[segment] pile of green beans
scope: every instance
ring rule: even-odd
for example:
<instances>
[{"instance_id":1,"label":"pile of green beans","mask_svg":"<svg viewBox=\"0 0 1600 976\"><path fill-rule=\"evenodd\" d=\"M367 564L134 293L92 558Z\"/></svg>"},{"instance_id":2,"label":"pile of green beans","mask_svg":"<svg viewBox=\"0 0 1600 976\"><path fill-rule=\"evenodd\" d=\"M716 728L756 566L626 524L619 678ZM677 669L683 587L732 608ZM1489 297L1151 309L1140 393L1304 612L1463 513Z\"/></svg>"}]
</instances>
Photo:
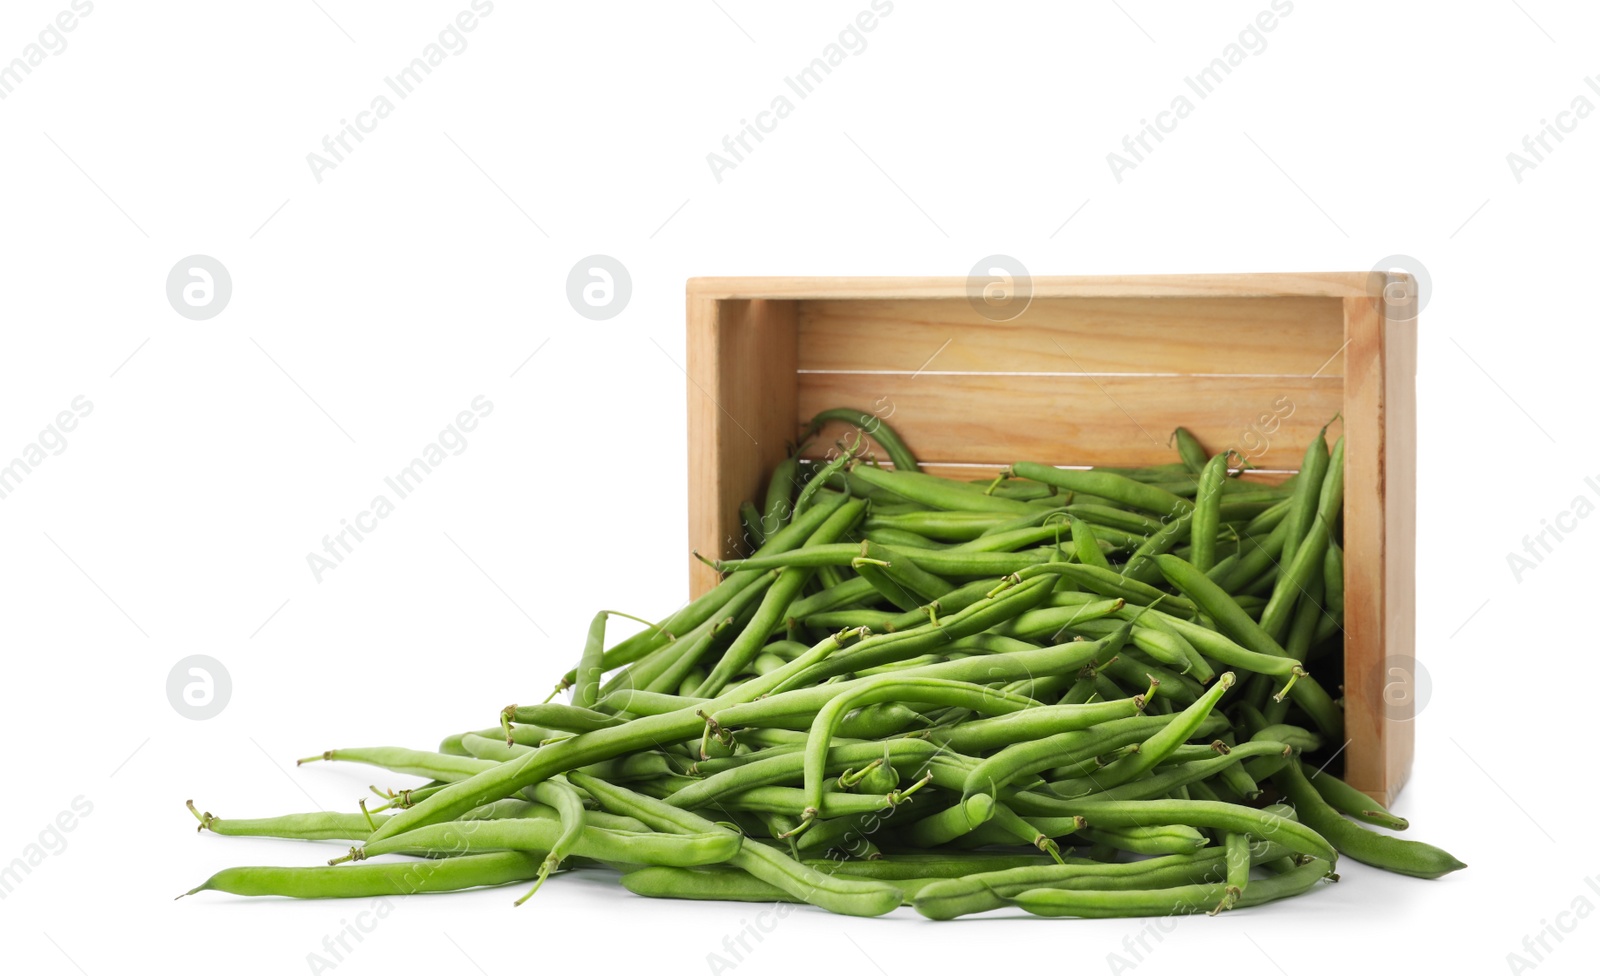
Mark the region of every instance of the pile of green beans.
<instances>
[{"instance_id":1,"label":"pile of green beans","mask_svg":"<svg viewBox=\"0 0 1600 976\"><path fill-rule=\"evenodd\" d=\"M324 865L226 868L195 889L247 895L357 897L531 883L520 904L555 872L619 871L624 888L647 897L796 902L843 914L877 917L905 905L934 920L1008 908L1043 916L1101 917L1229 911L1307 892L1332 879L1340 856L1403 874L1434 879L1465 866L1440 848L1392 836L1409 824L1336 776L1343 737L1342 674L1344 442L1316 435L1297 474L1279 483L1245 476L1233 452L1210 453L1184 428L1175 432L1179 461L1132 469L1070 469L1019 461L997 478L969 483L924 473L906 443L871 414L841 408L817 416L806 435L838 420L857 425L888 453L889 466L858 453L864 437L821 462L792 457L777 466L765 496L743 504L744 552L715 562L721 583L665 619L607 646L608 610L595 615L575 664L544 703L506 706L489 726L449 735L433 750L387 747L334 749L302 761L354 761L427 782L360 802L354 811L224 819L189 804L203 832L336 843L347 849Z\"/></svg>"}]
</instances>

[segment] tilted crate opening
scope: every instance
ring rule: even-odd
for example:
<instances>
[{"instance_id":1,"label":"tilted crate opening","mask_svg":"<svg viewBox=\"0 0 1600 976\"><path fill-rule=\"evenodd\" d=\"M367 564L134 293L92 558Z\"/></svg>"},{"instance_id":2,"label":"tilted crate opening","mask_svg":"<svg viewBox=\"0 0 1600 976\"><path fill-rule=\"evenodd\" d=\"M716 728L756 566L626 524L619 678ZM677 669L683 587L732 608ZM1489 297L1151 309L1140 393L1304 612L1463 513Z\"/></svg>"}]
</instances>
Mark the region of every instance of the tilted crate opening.
<instances>
[{"instance_id":1,"label":"tilted crate opening","mask_svg":"<svg viewBox=\"0 0 1600 976\"><path fill-rule=\"evenodd\" d=\"M688 289L691 544L705 555L734 556L740 541L739 502L758 497L772 468L788 453L804 422L820 410L844 405L880 417L898 430L930 473L967 478L991 477L1011 461L1030 460L1065 466L1134 466L1170 462L1175 456L1168 439L1175 426L1187 426L1212 452L1233 447L1258 470L1247 476L1279 481L1297 470L1305 446L1322 426L1347 438L1343 531L1346 600L1342 681L1347 743L1338 755L1353 786L1390 800L1404 783L1411 761L1410 698L1385 693L1407 677L1414 650L1415 322L1390 305L1408 282L1375 288L1367 273L1034 279L1026 310L1003 321L971 296L965 279L779 278L693 279ZM821 456L846 429L830 424L807 447L808 456ZM690 570L696 595L715 583L716 574L696 561Z\"/></svg>"}]
</instances>

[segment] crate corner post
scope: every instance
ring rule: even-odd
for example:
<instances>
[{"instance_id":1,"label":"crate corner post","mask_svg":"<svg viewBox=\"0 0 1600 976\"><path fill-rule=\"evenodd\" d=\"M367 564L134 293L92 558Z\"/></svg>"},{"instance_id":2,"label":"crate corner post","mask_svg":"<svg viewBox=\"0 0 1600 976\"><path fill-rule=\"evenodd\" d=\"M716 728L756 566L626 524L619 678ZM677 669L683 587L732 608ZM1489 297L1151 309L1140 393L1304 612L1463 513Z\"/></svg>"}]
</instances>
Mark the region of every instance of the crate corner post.
<instances>
[{"instance_id":1,"label":"crate corner post","mask_svg":"<svg viewBox=\"0 0 1600 976\"><path fill-rule=\"evenodd\" d=\"M1409 777L1414 753L1414 706L1416 527L1416 322L1415 285L1408 275L1389 275L1381 296L1365 294L1344 299L1348 343L1344 421L1347 437L1345 535L1347 553L1345 683L1347 737L1351 743L1345 773L1351 784L1386 803L1393 801Z\"/></svg>"},{"instance_id":2,"label":"crate corner post","mask_svg":"<svg viewBox=\"0 0 1600 976\"><path fill-rule=\"evenodd\" d=\"M796 361L797 351L796 302L730 294L717 279L690 279L687 286L687 390L690 541L692 550L714 559L736 554L742 534L738 511L741 500L758 501L768 473L787 453L789 443L797 434ZM690 556L690 597L702 595L717 583L717 572Z\"/></svg>"}]
</instances>

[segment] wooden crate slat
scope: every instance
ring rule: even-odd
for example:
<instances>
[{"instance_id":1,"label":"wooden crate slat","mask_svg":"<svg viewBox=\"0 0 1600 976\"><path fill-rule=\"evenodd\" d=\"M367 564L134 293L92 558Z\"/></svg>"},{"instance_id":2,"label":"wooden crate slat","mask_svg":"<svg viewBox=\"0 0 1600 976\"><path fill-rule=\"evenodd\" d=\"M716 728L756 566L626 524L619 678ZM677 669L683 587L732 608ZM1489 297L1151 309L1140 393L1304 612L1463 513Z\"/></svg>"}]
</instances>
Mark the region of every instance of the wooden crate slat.
<instances>
[{"instance_id":1,"label":"wooden crate slat","mask_svg":"<svg viewBox=\"0 0 1600 976\"><path fill-rule=\"evenodd\" d=\"M732 555L742 534L737 508L741 501L764 493L766 475L786 455L796 427L796 316L793 302L758 300L711 301L690 295L688 302L688 344L689 492L691 545L709 554ZM716 584L716 572L690 558L691 590L700 594Z\"/></svg>"},{"instance_id":2,"label":"wooden crate slat","mask_svg":"<svg viewBox=\"0 0 1600 976\"><path fill-rule=\"evenodd\" d=\"M1274 377L1128 377L807 373L798 376L799 414L804 417L837 405L892 412L879 413L924 461L1004 464L1024 459L1054 464L1129 466L1172 462L1177 456L1166 440L1177 425L1187 426L1213 452L1236 446L1259 467L1295 469L1311 436L1340 411L1343 385L1339 377L1300 378L1291 384ZM1276 431L1260 433L1275 420Z\"/></svg>"},{"instance_id":3,"label":"wooden crate slat","mask_svg":"<svg viewBox=\"0 0 1600 976\"><path fill-rule=\"evenodd\" d=\"M988 321L965 299L878 301L865 299L804 301L800 305L800 365L801 370L1224 374L1338 376L1342 372L1343 314L1339 300L1313 297L1240 298L1226 297L1202 299L1148 298L1035 299L1019 317L1005 322Z\"/></svg>"},{"instance_id":4,"label":"wooden crate slat","mask_svg":"<svg viewBox=\"0 0 1600 976\"><path fill-rule=\"evenodd\" d=\"M1114 297L1118 298L1239 296L1244 297L1307 296L1345 299L1372 294L1372 274L1359 272L1280 273L1098 276L1035 276L1030 281L1034 297ZM847 298L893 300L939 298L966 298L972 285L962 277L914 277L822 276L816 277L752 276L748 277L699 277L688 280L688 293L707 299L760 298L801 300Z\"/></svg>"}]
</instances>

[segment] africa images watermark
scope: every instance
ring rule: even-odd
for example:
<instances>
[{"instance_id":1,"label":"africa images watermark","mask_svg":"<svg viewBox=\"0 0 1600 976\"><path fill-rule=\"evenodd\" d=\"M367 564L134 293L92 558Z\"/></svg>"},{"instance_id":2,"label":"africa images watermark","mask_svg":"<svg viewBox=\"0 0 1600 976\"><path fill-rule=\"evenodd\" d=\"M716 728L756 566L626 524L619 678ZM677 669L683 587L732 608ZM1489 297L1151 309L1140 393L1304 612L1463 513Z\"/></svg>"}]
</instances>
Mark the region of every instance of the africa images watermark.
<instances>
[{"instance_id":1,"label":"africa images watermark","mask_svg":"<svg viewBox=\"0 0 1600 976\"><path fill-rule=\"evenodd\" d=\"M767 108L757 113L754 120L740 119L740 129L722 139L722 152L709 152L706 158L714 182L721 183L726 172L735 168L754 150L751 139L758 144L795 110L795 102L788 97L791 92L800 100L806 99L840 66L850 57L861 53L868 47L865 34L876 29L880 19L890 15L895 7L890 0L871 0L870 9L864 9L838 33L836 39L825 46L819 56L792 75L783 77L784 90L771 98Z\"/></svg>"},{"instance_id":2,"label":"africa images watermark","mask_svg":"<svg viewBox=\"0 0 1600 976\"><path fill-rule=\"evenodd\" d=\"M18 489L25 478L51 457L64 453L69 443L66 435L76 430L79 422L93 411L94 405L83 395L78 395L69 404L70 409L61 410L34 440L24 445L17 456L9 462L0 462L0 500L6 500Z\"/></svg>"},{"instance_id":3,"label":"africa images watermark","mask_svg":"<svg viewBox=\"0 0 1600 976\"><path fill-rule=\"evenodd\" d=\"M428 43L419 55L393 74L383 79L383 85L401 101L409 98L426 79L451 56L460 56L469 46L465 35L479 27L480 18L489 16L495 8L491 0L471 0L470 9L464 9L438 33L436 40ZM320 185L326 172L337 168L355 148L350 140L358 144L395 110L395 104L387 94L381 92L372 98L366 109L356 113L354 121L340 119L340 128L323 139L321 152L309 152L306 158L312 177Z\"/></svg>"},{"instance_id":4,"label":"africa images watermark","mask_svg":"<svg viewBox=\"0 0 1600 976\"><path fill-rule=\"evenodd\" d=\"M1261 54L1268 46L1265 34L1278 28L1281 18L1287 17L1294 9L1292 0L1272 0L1270 8L1261 11L1222 50L1221 54L1194 74L1183 79L1184 86L1201 100L1208 98L1233 72L1252 56ZM1123 136L1121 153L1114 151L1108 153L1106 159L1114 180L1120 184L1126 172L1134 169L1150 155L1158 144L1195 110L1195 104L1185 93L1181 92L1171 99L1168 108L1156 114L1154 120L1140 119L1140 128L1136 134Z\"/></svg>"},{"instance_id":5,"label":"africa images watermark","mask_svg":"<svg viewBox=\"0 0 1600 976\"><path fill-rule=\"evenodd\" d=\"M1568 108L1555 114L1554 121L1542 118L1536 134L1525 135L1522 141L1522 152L1512 151L1505 157L1516 184L1523 182L1525 172L1536 168L1565 140L1565 136L1574 132L1580 123L1594 113L1595 105L1586 94L1580 92L1570 100ZM1582 81L1595 95L1600 96L1600 76L1586 76Z\"/></svg>"},{"instance_id":6,"label":"africa images watermark","mask_svg":"<svg viewBox=\"0 0 1600 976\"><path fill-rule=\"evenodd\" d=\"M1527 573L1539 567L1554 550L1555 546L1576 530L1582 520L1586 519L1597 510L1596 502L1587 495L1578 493L1572 500L1571 505L1551 518L1541 519L1541 529L1536 534L1523 536L1523 552L1511 551L1506 554L1506 560L1515 582L1521 583ZM1600 499L1600 477L1585 477L1585 486L1596 499Z\"/></svg>"},{"instance_id":7,"label":"africa images watermark","mask_svg":"<svg viewBox=\"0 0 1600 976\"><path fill-rule=\"evenodd\" d=\"M19 85L50 57L60 55L68 48L66 34L75 30L83 17L89 16L95 10L91 0L73 0L68 9L61 10L38 34L36 39L24 46L20 55L7 63L0 63L0 102L13 95Z\"/></svg>"},{"instance_id":8,"label":"africa images watermark","mask_svg":"<svg viewBox=\"0 0 1600 976\"><path fill-rule=\"evenodd\" d=\"M322 538L322 551L307 552L306 561L319 584L327 572L339 567L354 550L356 544L362 541L396 510L398 502L410 497L426 478L449 457L462 454L468 447L467 433L474 431L482 420L492 413L495 405L481 394L471 401L471 409L459 412L452 422L409 463L394 474L385 477L384 483L394 497L381 491L370 501L368 507L349 519L341 519L341 529Z\"/></svg>"},{"instance_id":9,"label":"africa images watermark","mask_svg":"<svg viewBox=\"0 0 1600 976\"><path fill-rule=\"evenodd\" d=\"M1520 944L1521 952L1513 951L1507 954L1506 961L1513 976L1530 971L1549 961L1550 954L1571 934L1577 930L1578 924L1594 914L1596 905L1589 895L1581 891L1571 899L1567 908L1556 913L1554 920L1540 918L1540 928L1533 934L1524 936ZM1593 895L1600 899L1600 874L1583 878L1584 884Z\"/></svg>"},{"instance_id":10,"label":"africa images watermark","mask_svg":"<svg viewBox=\"0 0 1600 976\"><path fill-rule=\"evenodd\" d=\"M93 804L85 796L79 795L71 800L68 808L61 811L38 833L37 839L27 844L18 856L0 867L0 902L8 897L51 856L60 855L69 847L66 834L75 830L82 819L88 817L94 810Z\"/></svg>"}]
</instances>

